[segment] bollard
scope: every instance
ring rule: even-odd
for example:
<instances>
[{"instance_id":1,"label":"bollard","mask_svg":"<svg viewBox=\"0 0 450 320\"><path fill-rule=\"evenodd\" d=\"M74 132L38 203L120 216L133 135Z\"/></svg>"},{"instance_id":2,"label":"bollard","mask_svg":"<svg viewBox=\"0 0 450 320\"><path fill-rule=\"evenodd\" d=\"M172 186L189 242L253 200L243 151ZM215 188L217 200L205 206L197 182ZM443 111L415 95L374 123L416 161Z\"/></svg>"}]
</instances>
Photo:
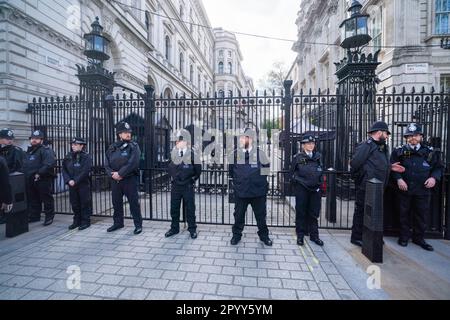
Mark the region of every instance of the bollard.
<instances>
[{"instance_id":1,"label":"bollard","mask_svg":"<svg viewBox=\"0 0 450 320\"><path fill-rule=\"evenodd\" d=\"M326 218L328 222L332 223L336 223L336 175L333 168L329 168L328 171L330 174L327 175L326 201Z\"/></svg>"},{"instance_id":2,"label":"bollard","mask_svg":"<svg viewBox=\"0 0 450 320\"><path fill-rule=\"evenodd\" d=\"M23 233L28 232L28 214L26 198L25 177L24 173L14 172L16 173L11 173L9 177L12 191L13 201L13 207L12 211L6 215L6 237L14 237Z\"/></svg>"},{"instance_id":3,"label":"bollard","mask_svg":"<svg viewBox=\"0 0 450 320\"><path fill-rule=\"evenodd\" d=\"M376 179L367 180L366 187L364 213L363 240L362 252L371 262L378 263L383 263L383 194L384 186L382 182Z\"/></svg>"}]
</instances>

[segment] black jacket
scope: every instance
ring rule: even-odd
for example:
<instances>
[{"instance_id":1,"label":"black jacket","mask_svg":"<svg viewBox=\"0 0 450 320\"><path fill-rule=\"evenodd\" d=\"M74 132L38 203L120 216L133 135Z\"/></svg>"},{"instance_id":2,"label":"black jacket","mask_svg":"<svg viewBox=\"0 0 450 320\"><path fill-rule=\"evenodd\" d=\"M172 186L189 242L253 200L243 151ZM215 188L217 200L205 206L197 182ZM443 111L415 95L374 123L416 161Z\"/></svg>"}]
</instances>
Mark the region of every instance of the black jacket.
<instances>
[{"instance_id":1,"label":"black jacket","mask_svg":"<svg viewBox=\"0 0 450 320\"><path fill-rule=\"evenodd\" d=\"M412 150L408 145L404 145L394 149L391 155L391 163L400 162L406 169L404 173L399 173L393 172L392 176L396 181L402 179L407 183L408 187L407 193L413 195L426 195L432 191L423 185L428 178L433 177L438 181L441 179L444 167L440 158L439 152L434 152L433 148L422 145L418 151Z\"/></svg>"},{"instance_id":2,"label":"black jacket","mask_svg":"<svg viewBox=\"0 0 450 320\"><path fill-rule=\"evenodd\" d=\"M292 163L291 169L291 173L292 183L294 183L294 186L299 184L311 191L316 191L321 186L323 177L323 168L321 160L321 154L318 152L314 152L311 159L306 153L302 151L295 156Z\"/></svg>"},{"instance_id":3,"label":"black jacket","mask_svg":"<svg viewBox=\"0 0 450 320\"><path fill-rule=\"evenodd\" d=\"M4 157L7 163L9 170L9 172L21 172L23 166L24 154L23 150L19 147L12 145L6 145L2 147L0 147L0 155Z\"/></svg>"},{"instance_id":4,"label":"black jacket","mask_svg":"<svg viewBox=\"0 0 450 320\"><path fill-rule=\"evenodd\" d=\"M9 180L9 172L6 160L5 161L4 157L0 156L0 184L1 188L0 197L0 205L4 203L9 204L13 203L11 186Z\"/></svg>"},{"instance_id":5,"label":"black jacket","mask_svg":"<svg viewBox=\"0 0 450 320\"><path fill-rule=\"evenodd\" d=\"M30 146L27 151L24 159L23 168L26 177L31 177L38 173L42 178L55 177L55 166L56 164L55 155L52 149L49 146L40 145L36 146Z\"/></svg>"},{"instance_id":6,"label":"black jacket","mask_svg":"<svg viewBox=\"0 0 450 320\"><path fill-rule=\"evenodd\" d=\"M356 147L354 155L350 162L352 178L353 177L358 188L365 190L366 184L367 181L375 178L384 183L384 186L387 186L390 170L389 150L387 145L376 141L370 138L366 141L361 143Z\"/></svg>"},{"instance_id":7,"label":"black jacket","mask_svg":"<svg viewBox=\"0 0 450 320\"><path fill-rule=\"evenodd\" d=\"M111 178L112 172L117 172L123 178L139 175L139 165L141 153L139 146L136 142L132 141L128 142L122 141L118 141L110 146L106 153L106 161L105 168L108 174Z\"/></svg>"},{"instance_id":8,"label":"black jacket","mask_svg":"<svg viewBox=\"0 0 450 320\"><path fill-rule=\"evenodd\" d=\"M178 186L183 186L195 183L195 181L199 179L202 169L202 165L200 164L200 160L198 156L193 149L189 149L183 156L183 158L180 157L178 153L178 148L173 148L172 153L171 160L168 166L168 172L171 178L171 184Z\"/></svg>"},{"instance_id":9,"label":"black jacket","mask_svg":"<svg viewBox=\"0 0 450 320\"><path fill-rule=\"evenodd\" d=\"M242 149L237 149L228 157L229 169L229 175L232 180L235 196L242 198L252 198L266 196L268 191L269 185L267 179L267 175L269 175L270 162L263 150L254 147L251 151L251 153L244 153Z\"/></svg>"},{"instance_id":10,"label":"black jacket","mask_svg":"<svg viewBox=\"0 0 450 320\"><path fill-rule=\"evenodd\" d=\"M69 152L64 159L62 163L62 172L65 184L72 180L76 183L74 184L77 185L85 183L89 183L89 175L91 170L92 164L92 159L90 155L83 151L81 152Z\"/></svg>"}]
</instances>

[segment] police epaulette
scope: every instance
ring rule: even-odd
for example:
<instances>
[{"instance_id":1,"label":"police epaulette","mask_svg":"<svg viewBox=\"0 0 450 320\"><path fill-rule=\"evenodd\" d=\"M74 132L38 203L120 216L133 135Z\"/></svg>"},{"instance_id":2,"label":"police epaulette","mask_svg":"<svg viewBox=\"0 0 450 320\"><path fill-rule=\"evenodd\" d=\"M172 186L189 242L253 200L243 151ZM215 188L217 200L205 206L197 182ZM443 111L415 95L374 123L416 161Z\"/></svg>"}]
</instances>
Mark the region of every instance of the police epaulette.
<instances>
[{"instance_id":1,"label":"police epaulette","mask_svg":"<svg viewBox=\"0 0 450 320\"><path fill-rule=\"evenodd\" d=\"M367 144L371 144L372 143L372 139L368 139L366 142Z\"/></svg>"}]
</instances>

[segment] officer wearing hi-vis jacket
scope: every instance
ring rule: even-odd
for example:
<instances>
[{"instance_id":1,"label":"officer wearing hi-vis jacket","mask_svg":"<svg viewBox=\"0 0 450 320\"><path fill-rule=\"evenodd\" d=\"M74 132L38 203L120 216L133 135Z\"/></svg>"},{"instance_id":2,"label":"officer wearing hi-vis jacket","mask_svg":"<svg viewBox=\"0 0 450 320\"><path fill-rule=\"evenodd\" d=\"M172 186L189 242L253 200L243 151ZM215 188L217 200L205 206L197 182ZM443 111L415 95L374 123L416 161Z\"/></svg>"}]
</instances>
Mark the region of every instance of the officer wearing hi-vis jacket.
<instances>
[{"instance_id":1,"label":"officer wearing hi-vis jacket","mask_svg":"<svg viewBox=\"0 0 450 320\"><path fill-rule=\"evenodd\" d=\"M130 209L134 222L135 227L134 234L140 234L142 231L142 219L139 202L138 189L139 164L141 152L138 144L131 140L132 128L127 122L120 122L116 128L116 132L119 136L120 140L112 144L106 152L106 163L105 167L107 174L111 177L112 199L114 211L113 217L114 223L107 231L112 232L124 227L124 219L123 196L126 196L130 205Z\"/></svg>"},{"instance_id":2,"label":"officer wearing hi-vis jacket","mask_svg":"<svg viewBox=\"0 0 450 320\"><path fill-rule=\"evenodd\" d=\"M441 178L443 173L443 166L438 153L423 143L423 134L421 126L412 122L406 129L404 136L406 143L393 151L391 157L391 162L399 162L407 169L402 173L393 173L393 176L397 183L399 190L397 197L399 203L400 219L400 237L398 241L400 246L406 247L411 236L411 213L414 220L412 238L412 242L417 245L428 251L433 251L433 247L425 242L424 238L426 227L426 217L430 214L431 196L431 190Z\"/></svg>"},{"instance_id":3,"label":"officer wearing hi-vis jacket","mask_svg":"<svg viewBox=\"0 0 450 320\"><path fill-rule=\"evenodd\" d=\"M86 142L81 138L74 138L71 142L72 151L67 154L62 163L62 170L64 181L69 187L69 197L73 212L74 212L73 223L69 226L69 230L77 228L80 230L84 230L90 226L90 217L92 213L91 198L91 189L89 177L92 165L92 157L85 151Z\"/></svg>"},{"instance_id":4,"label":"officer wearing hi-vis jacket","mask_svg":"<svg viewBox=\"0 0 450 320\"><path fill-rule=\"evenodd\" d=\"M309 230L310 240L320 246L323 246L323 241L319 238L318 223L318 219L321 207L321 191L320 187L323 179L323 168L321 160L321 154L315 150L316 138L311 135L305 135L301 141L302 146L302 150L294 157L291 172L292 181L296 200L296 222L297 244L303 247L305 235Z\"/></svg>"}]
</instances>

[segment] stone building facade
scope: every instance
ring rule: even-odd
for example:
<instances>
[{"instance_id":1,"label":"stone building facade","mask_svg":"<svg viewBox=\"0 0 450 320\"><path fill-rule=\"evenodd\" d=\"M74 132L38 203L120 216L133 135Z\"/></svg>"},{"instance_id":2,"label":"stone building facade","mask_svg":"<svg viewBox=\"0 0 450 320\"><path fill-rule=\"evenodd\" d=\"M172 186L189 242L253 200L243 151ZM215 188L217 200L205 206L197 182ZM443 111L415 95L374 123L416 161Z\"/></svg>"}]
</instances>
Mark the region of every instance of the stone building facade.
<instances>
[{"instance_id":1,"label":"stone building facade","mask_svg":"<svg viewBox=\"0 0 450 320\"><path fill-rule=\"evenodd\" d=\"M379 59L381 64L376 71L381 82L377 88L405 87L408 91L411 87L421 88L423 86L428 90L432 86L450 88L450 52L439 47L442 36L450 36L450 0L360 0L363 7L363 12L370 14L369 27L369 32L373 40L363 51L370 53L380 49ZM352 1L346 0L315 0L301 2L296 23L298 30L298 41L294 44L293 49L298 55L287 77L294 79L294 86L295 90L304 89L334 88L336 80L334 63L340 61L345 55L345 51L338 46L342 42L339 26L347 16L347 9Z\"/></svg>"},{"instance_id":2,"label":"stone building facade","mask_svg":"<svg viewBox=\"0 0 450 320\"><path fill-rule=\"evenodd\" d=\"M15 130L17 138L22 144L26 144L30 129L30 116L26 111L27 105L33 97L64 96L77 95L79 90L76 64L86 65L83 35L91 30L91 24L98 15L105 36L111 41L109 54L111 58L104 65L109 70L115 72L115 80L121 85L142 93L145 84L154 85L156 92L164 97L174 97L174 94L192 96L212 94L216 88L216 71L216 53L217 41L206 12L201 0L56 0L0 0L0 127L10 127ZM252 89L248 80L233 88L239 90ZM241 55L235 57L241 79L246 79L240 64Z\"/></svg>"}]
</instances>

